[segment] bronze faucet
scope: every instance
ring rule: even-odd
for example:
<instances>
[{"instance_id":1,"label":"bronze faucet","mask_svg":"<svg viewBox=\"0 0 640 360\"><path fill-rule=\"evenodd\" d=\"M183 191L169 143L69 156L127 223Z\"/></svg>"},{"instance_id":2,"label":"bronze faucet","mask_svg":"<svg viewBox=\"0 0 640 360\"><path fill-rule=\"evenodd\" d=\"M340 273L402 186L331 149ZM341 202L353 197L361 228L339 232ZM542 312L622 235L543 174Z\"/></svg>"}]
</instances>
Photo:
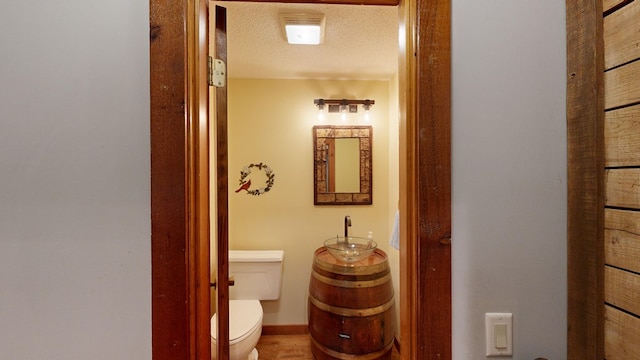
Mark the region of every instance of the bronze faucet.
<instances>
[{"instance_id":1,"label":"bronze faucet","mask_svg":"<svg viewBox=\"0 0 640 360\"><path fill-rule=\"evenodd\" d=\"M351 221L350 216L345 216L344 221L344 233L345 241L348 241L348 227L351 227Z\"/></svg>"}]
</instances>

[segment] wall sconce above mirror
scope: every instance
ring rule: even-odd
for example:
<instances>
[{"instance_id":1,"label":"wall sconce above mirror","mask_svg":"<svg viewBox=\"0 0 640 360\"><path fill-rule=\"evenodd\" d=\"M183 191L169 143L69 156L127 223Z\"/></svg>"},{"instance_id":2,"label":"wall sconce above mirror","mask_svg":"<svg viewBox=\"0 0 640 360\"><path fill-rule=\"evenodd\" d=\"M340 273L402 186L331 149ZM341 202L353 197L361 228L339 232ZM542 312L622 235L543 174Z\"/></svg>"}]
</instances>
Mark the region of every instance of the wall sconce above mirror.
<instances>
[{"instance_id":1,"label":"wall sconce above mirror","mask_svg":"<svg viewBox=\"0 0 640 360\"><path fill-rule=\"evenodd\" d=\"M318 108L319 114L319 118L322 118L322 114L326 111L329 113L342 113L344 117L348 113L358 113L358 105L361 105L365 113L365 119L368 120L368 116L371 106L375 104L375 100L366 99L366 100L333 99L314 99L314 103Z\"/></svg>"},{"instance_id":2,"label":"wall sconce above mirror","mask_svg":"<svg viewBox=\"0 0 640 360\"><path fill-rule=\"evenodd\" d=\"M342 111L357 112L357 106L362 105L364 111L370 110L371 106L375 104L375 100L365 99L367 100L359 100L337 99L314 99L314 103L318 108L320 110L324 110L327 106L329 112L337 112Z\"/></svg>"},{"instance_id":3,"label":"wall sconce above mirror","mask_svg":"<svg viewBox=\"0 0 640 360\"><path fill-rule=\"evenodd\" d=\"M313 126L314 168L314 205L372 205L372 126L335 126Z\"/></svg>"}]
</instances>

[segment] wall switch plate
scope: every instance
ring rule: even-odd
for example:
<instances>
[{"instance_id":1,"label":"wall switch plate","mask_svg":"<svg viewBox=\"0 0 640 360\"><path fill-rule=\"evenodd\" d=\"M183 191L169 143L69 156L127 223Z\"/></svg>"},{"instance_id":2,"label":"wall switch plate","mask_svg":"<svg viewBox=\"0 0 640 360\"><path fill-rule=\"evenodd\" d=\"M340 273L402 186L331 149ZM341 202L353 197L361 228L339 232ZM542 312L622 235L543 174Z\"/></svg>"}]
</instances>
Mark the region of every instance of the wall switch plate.
<instances>
[{"instance_id":1,"label":"wall switch plate","mask_svg":"<svg viewBox=\"0 0 640 360\"><path fill-rule=\"evenodd\" d=\"M486 356L493 356L497 357L502 356L513 356L513 332L512 328L513 324L512 319L512 313L486 313L485 316L486 338Z\"/></svg>"}]
</instances>

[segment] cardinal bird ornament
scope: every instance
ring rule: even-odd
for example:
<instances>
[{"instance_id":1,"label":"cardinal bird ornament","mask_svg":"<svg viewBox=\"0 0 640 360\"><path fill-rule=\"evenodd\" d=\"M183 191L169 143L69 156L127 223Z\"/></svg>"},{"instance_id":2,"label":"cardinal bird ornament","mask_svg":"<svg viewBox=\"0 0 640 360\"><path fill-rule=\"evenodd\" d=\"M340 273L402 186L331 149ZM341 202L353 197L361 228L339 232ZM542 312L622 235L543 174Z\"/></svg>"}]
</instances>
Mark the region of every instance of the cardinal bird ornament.
<instances>
[{"instance_id":1,"label":"cardinal bird ornament","mask_svg":"<svg viewBox=\"0 0 640 360\"><path fill-rule=\"evenodd\" d=\"M241 184L241 186L236 190L234 191L237 193L241 191L242 190L248 191L251 185L251 179L249 179L249 180Z\"/></svg>"},{"instance_id":2,"label":"cardinal bird ornament","mask_svg":"<svg viewBox=\"0 0 640 360\"><path fill-rule=\"evenodd\" d=\"M238 193L245 189L247 194L257 196L269 192L274 183L274 178L275 176L271 168L265 164L261 163L256 164L251 164L245 167L240 171L239 188L234 192ZM252 179L248 178L254 168L263 172L266 177L266 182L264 187L255 188L251 189L251 180ZM259 173L257 176L262 177Z\"/></svg>"}]
</instances>

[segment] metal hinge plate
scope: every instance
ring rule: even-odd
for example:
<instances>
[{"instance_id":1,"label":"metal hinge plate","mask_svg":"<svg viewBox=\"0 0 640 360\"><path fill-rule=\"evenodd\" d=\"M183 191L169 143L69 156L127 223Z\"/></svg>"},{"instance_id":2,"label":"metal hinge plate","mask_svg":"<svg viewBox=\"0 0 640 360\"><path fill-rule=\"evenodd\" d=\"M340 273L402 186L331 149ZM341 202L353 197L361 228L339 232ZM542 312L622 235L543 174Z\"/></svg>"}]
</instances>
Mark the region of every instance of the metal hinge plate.
<instances>
[{"instance_id":1,"label":"metal hinge plate","mask_svg":"<svg viewBox=\"0 0 640 360\"><path fill-rule=\"evenodd\" d=\"M220 87L224 87L226 83L226 64L222 60L216 59L211 58L213 57L208 57L208 71L209 75L208 84L210 86Z\"/></svg>"}]
</instances>

